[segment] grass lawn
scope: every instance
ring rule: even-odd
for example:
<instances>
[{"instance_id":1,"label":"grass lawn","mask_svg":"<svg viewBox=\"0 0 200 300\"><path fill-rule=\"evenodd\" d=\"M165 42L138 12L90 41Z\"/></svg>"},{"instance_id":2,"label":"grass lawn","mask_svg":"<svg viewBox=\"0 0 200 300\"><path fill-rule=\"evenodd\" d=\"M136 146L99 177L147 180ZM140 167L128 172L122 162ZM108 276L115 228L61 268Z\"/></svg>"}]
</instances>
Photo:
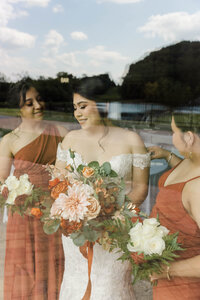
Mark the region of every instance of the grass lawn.
<instances>
[{"instance_id":1,"label":"grass lawn","mask_svg":"<svg viewBox=\"0 0 200 300\"><path fill-rule=\"evenodd\" d=\"M148 120L144 121L124 120L111 120L114 125L126 128L147 129L165 130L169 130L170 128L171 119L171 115L162 115L162 114L158 116L153 116ZM76 122L74 117L72 114L63 112L53 111L45 111L44 119L47 120L57 121L64 122ZM5 116L15 116L15 117L20 115L20 110L16 108L15 109L11 108L0 108L0 115Z\"/></svg>"}]
</instances>

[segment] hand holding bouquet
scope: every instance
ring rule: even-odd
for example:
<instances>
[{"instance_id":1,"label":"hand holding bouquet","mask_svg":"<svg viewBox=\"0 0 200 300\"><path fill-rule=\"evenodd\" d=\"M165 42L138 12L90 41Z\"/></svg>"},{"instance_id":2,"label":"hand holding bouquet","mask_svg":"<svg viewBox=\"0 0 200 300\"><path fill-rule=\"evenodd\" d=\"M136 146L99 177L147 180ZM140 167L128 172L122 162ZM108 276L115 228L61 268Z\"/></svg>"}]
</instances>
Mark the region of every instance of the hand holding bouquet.
<instances>
[{"instance_id":1,"label":"hand holding bouquet","mask_svg":"<svg viewBox=\"0 0 200 300\"><path fill-rule=\"evenodd\" d=\"M18 212L21 216L25 215L34 216L39 219L43 214L40 208L41 206L41 196L44 192L39 189L34 187L34 185L30 182L28 174L23 174L18 179L15 175L10 175L5 181L5 182L1 187L0 206L5 206L10 207L11 213Z\"/></svg>"},{"instance_id":2,"label":"hand holding bouquet","mask_svg":"<svg viewBox=\"0 0 200 300\"><path fill-rule=\"evenodd\" d=\"M51 191L51 195L55 200L51 207L49 217L46 218L44 226L44 231L49 234L54 232L61 226L63 232L67 237L69 234L76 246L81 246L87 241L91 242L100 241L104 228L102 221L112 218L116 212L122 211L131 213L130 212L127 207L128 200L125 195L124 182L111 167L110 162L105 162L101 167L97 161L93 161L86 165L81 164L77 167L73 164L67 165L65 169L69 172L63 177L63 171L62 176L52 167L49 168L52 178L49 183L49 187ZM75 155L73 151L69 150L72 160L74 159Z\"/></svg>"},{"instance_id":3,"label":"hand holding bouquet","mask_svg":"<svg viewBox=\"0 0 200 300\"><path fill-rule=\"evenodd\" d=\"M105 221L105 225L108 231L109 236L112 241L112 249L119 248L122 252L121 261L130 260L134 277L134 281L145 279L148 280L153 273L160 274L163 270L163 265L169 265L169 262L172 261L179 256L177 252L183 250L177 241L178 233L171 234L167 228L161 225L158 218L147 218L143 221L138 219L135 223L135 217L133 218L126 217L124 222L118 219L110 221ZM112 230L108 229L112 227ZM156 285L156 282L152 283Z\"/></svg>"}]
</instances>

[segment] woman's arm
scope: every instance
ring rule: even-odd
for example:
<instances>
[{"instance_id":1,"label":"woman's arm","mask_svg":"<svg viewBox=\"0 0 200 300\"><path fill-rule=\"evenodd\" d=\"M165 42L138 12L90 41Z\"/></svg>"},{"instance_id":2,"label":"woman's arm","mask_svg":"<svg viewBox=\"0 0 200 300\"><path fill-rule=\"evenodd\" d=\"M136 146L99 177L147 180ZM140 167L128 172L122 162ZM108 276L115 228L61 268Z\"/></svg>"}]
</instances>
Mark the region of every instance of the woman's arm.
<instances>
[{"instance_id":1,"label":"woman's arm","mask_svg":"<svg viewBox=\"0 0 200 300\"><path fill-rule=\"evenodd\" d=\"M162 158L166 160L170 166L171 167L173 167L177 165L182 159L176 155L174 153L162 148L158 146L152 146L147 148L148 152L152 153L151 154L151 159L162 159Z\"/></svg>"},{"instance_id":2,"label":"woman's arm","mask_svg":"<svg viewBox=\"0 0 200 300\"><path fill-rule=\"evenodd\" d=\"M136 206L140 206L145 199L146 199L148 192L149 169L149 167L144 167L143 169L140 167L133 166L132 181L132 189L130 193L128 195L131 200ZM141 154L143 155L147 154L147 151L143 141L142 140L139 135L133 132L128 134L130 134L130 135L129 139L132 140L131 148L132 152L133 155L137 154ZM133 162L136 159L138 158L133 158Z\"/></svg>"},{"instance_id":3,"label":"woman's arm","mask_svg":"<svg viewBox=\"0 0 200 300\"><path fill-rule=\"evenodd\" d=\"M11 149L11 143L12 145L11 137L11 133L9 133L2 138L0 144L0 182L4 182L6 178L10 175L10 172L13 160L13 157Z\"/></svg>"}]
</instances>

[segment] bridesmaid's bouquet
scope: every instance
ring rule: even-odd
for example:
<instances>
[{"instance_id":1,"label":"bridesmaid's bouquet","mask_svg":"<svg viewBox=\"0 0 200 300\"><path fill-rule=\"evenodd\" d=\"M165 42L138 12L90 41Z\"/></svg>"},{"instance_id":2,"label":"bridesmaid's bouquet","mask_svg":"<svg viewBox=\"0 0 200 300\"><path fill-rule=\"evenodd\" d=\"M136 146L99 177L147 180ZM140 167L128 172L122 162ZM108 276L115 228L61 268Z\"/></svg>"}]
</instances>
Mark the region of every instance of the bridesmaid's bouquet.
<instances>
[{"instance_id":1,"label":"bridesmaid's bouquet","mask_svg":"<svg viewBox=\"0 0 200 300\"><path fill-rule=\"evenodd\" d=\"M111 219L120 212L124 215L134 215L130 208L130 204L125 195L125 185L123 181L111 167L110 163L106 162L101 165L96 161L93 161L86 165L81 164L77 167L73 164L67 165L66 168L67 172L60 171L51 165L47 167L51 174L52 178L49 183L49 188L54 201L48 213L44 214L43 220L44 222L44 230L47 234L51 234L58 230L60 226L64 235L71 237L75 245L80 246L84 245L86 241L93 242L97 241L103 244L103 236L105 232L103 221ZM74 160L75 156L74 152L70 150L70 157Z\"/></svg>"},{"instance_id":2,"label":"bridesmaid's bouquet","mask_svg":"<svg viewBox=\"0 0 200 300\"><path fill-rule=\"evenodd\" d=\"M38 188L34 187L34 186L29 179L29 177L27 174L23 174L18 178L13 175L8 176L1 188L0 203L0 207L8 207L12 214L16 212L22 216L26 215L33 216L39 219L43 216L42 210L42 200L47 199L43 197L45 192Z\"/></svg>"},{"instance_id":3,"label":"bridesmaid's bouquet","mask_svg":"<svg viewBox=\"0 0 200 300\"><path fill-rule=\"evenodd\" d=\"M149 280L151 274L156 273L162 273L162 265L169 265L169 262L178 257L177 251L184 250L177 241L178 233L170 234L168 229L160 224L158 216L155 218L146 218L143 220L140 216L144 217L144 214L138 212L138 217L126 217L122 220L118 218L113 220L105 220L104 225L107 230L109 238L111 241L111 250L118 248L122 252L122 256L119 258L123 261L129 260L131 262L134 279L133 284L138 280L142 280L144 279Z\"/></svg>"}]
</instances>

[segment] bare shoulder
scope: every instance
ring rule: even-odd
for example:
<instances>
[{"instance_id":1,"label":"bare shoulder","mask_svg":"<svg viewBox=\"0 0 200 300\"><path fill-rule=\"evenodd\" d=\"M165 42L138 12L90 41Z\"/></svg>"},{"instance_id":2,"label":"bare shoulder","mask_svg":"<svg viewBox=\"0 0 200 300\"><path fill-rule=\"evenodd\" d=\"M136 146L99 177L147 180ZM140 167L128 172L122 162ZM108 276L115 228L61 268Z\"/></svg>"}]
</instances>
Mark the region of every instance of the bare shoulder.
<instances>
[{"instance_id":1,"label":"bare shoulder","mask_svg":"<svg viewBox=\"0 0 200 300\"><path fill-rule=\"evenodd\" d=\"M58 130L61 137L64 137L68 134L69 130L63 126L59 125L56 125L56 127Z\"/></svg>"},{"instance_id":2,"label":"bare shoulder","mask_svg":"<svg viewBox=\"0 0 200 300\"><path fill-rule=\"evenodd\" d=\"M141 149L140 153L144 152L145 154L146 152L146 150L143 151L142 149L146 149L143 141L139 134L136 132L131 130L125 129L118 127L117 127L114 129L115 131L119 138L120 136L120 141L125 143L131 147L135 148L136 149Z\"/></svg>"},{"instance_id":3,"label":"bare shoulder","mask_svg":"<svg viewBox=\"0 0 200 300\"><path fill-rule=\"evenodd\" d=\"M75 139L76 141L78 137L79 138L81 134L81 130L72 130L68 132L65 136L62 142L62 146L64 150L65 149L73 146Z\"/></svg>"},{"instance_id":4,"label":"bare shoulder","mask_svg":"<svg viewBox=\"0 0 200 300\"><path fill-rule=\"evenodd\" d=\"M187 183L184 189L186 193L188 193L189 196L190 194L190 198L195 200L195 199L197 196L200 200L200 188L199 190L200 182L200 177L196 177L198 178L195 178ZM199 199L198 201L200 202Z\"/></svg>"},{"instance_id":5,"label":"bare shoulder","mask_svg":"<svg viewBox=\"0 0 200 300\"><path fill-rule=\"evenodd\" d=\"M12 146L16 139L16 137L14 133L14 131L13 131L9 133L5 135L4 135L0 142L0 153L2 154L6 154L10 156L11 156L12 152Z\"/></svg>"}]
</instances>

